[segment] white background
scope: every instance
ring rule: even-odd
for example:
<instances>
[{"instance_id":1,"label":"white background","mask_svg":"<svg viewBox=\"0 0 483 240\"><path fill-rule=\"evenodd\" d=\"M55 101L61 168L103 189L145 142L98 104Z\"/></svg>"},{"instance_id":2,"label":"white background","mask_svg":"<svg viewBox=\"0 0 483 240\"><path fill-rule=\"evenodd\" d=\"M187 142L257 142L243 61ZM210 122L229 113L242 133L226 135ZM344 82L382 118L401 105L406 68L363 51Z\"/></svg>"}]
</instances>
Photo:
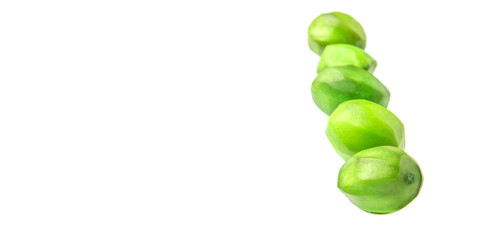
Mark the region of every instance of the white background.
<instances>
[{"instance_id":1,"label":"white background","mask_svg":"<svg viewBox=\"0 0 483 240\"><path fill-rule=\"evenodd\" d=\"M0 239L211 239L441 239L481 239L482 193L482 92L483 16L477 1L195 1L85 1L1 1L0 6ZM406 124L407 152L418 161L426 179L419 197L400 212L388 215L370 215L353 206L336 187L338 170L344 162L332 148L324 134L327 118L311 101L310 86L315 74L318 59L306 44L308 24L319 14L338 10L352 15L362 24L368 37L366 51L379 61L375 74L393 94L388 108Z\"/></svg>"}]
</instances>

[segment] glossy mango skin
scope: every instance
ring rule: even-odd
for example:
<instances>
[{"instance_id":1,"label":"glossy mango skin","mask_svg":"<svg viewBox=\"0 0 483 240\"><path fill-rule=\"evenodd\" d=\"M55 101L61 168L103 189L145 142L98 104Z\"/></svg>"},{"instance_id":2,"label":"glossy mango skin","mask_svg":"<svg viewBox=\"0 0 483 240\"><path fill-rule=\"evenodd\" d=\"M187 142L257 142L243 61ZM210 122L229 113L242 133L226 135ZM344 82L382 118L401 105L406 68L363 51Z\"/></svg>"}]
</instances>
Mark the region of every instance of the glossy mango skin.
<instances>
[{"instance_id":1,"label":"glossy mango skin","mask_svg":"<svg viewBox=\"0 0 483 240\"><path fill-rule=\"evenodd\" d=\"M336 66L338 67L325 68L320 71L311 86L312 97L316 105L325 113L329 115L338 107L338 105L346 101L356 99L365 99L376 103L382 106L387 107L390 97L390 93L382 83L370 73L358 67L352 66Z\"/></svg>"},{"instance_id":2,"label":"glossy mango skin","mask_svg":"<svg viewBox=\"0 0 483 240\"><path fill-rule=\"evenodd\" d=\"M391 112L384 107L370 101L358 99L360 100L349 100L339 105L334 112L330 115L326 130L326 134L329 140L336 151L344 160L347 160L357 153L363 150L379 146L392 146L404 149L405 145L405 135L403 123Z\"/></svg>"},{"instance_id":3,"label":"glossy mango skin","mask_svg":"<svg viewBox=\"0 0 483 240\"><path fill-rule=\"evenodd\" d=\"M418 194L422 186L423 178L420 168L415 160L402 150L398 148L390 146L381 146L361 151L345 162L339 172L338 179L338 187L348 198L351 202L361 209L368 212L381 214L394 212L403 208L411 202Z\"/></svg>"},{"instance_id":4,"label":"glossy mango skin","mask_svg":"<svg viewBox=\"0 0 483 240\"><path fill-rule=\"evenodd\" d=\"M332 44L326 46L322 54L318 65L317 72L319 72L324 69L328 67L332 67L350 65L359 67L371 73L373 73L377 65L376 60L363 50L359 48L352 45L346 44Z\"/></svg>"},{"instance_id":5,"label":"glossy mango skin","mask_svg":"<svg viewBox=\"0 0 483 240\"><path fill-rule=\"evenodd\" d=\"M318 17L313 20L309 26L308 32L309 44L310 49L319 55L321 54L323 49L326 45L340 43L344 43L354 45L360 48L364 49L366 45L366 37L365 32L360 23L355 20L352 16L339 12L332 12L319 15Z\"/></svg>"}]
</instances>

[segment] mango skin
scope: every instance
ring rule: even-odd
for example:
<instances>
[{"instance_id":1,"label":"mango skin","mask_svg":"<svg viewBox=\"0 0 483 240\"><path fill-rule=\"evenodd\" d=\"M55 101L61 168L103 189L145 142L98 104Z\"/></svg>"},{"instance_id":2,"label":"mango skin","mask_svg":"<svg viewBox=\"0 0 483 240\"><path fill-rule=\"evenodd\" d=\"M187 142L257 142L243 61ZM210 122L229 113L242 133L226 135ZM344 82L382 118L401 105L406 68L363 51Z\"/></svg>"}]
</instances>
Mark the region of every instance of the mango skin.
<instances>
[{"instance_id":1,"label":"mango skin","mask_svg":"<svg viewBox=\"0 0 483 240\"><path fill-rule=\"evenodd\" d=\"M402 150L398 148L390 146L381 146L361 151L345 162L339 172L338 179L338 187L348 198L354 205L367 212L380 214L393 213L405 207L419 194L423 181L423 177L420 168L415 160Z\"/></svg>"},{"instance_id":2,"label":"mango skin","mask_svg":"<svg viewBox=\"0 0 483 240\"><path fill-rule=\"evenodd\" d=\"M360 99L358 100L349 100L339 105L334 112L330 115L326 130L326 134L329 140L336 151L344 160L347 160L357 153L363 150L379 146L392 146L404 149L405 145L405 133L403 123L391 112L384 107L370 101Z\"/></svg>"},{"instance_id":3,"label":"mango skin","mask_svg":"<svg viewBox=\"0 0 483 240\"><path fill-rule=\"evenodd\" d=\"M386 87L376 78L370 73L358 67L352 66L336 66L338 67L326 68L320 71L312 84L311 89L312 97L316 105L325 113L329 116L338 106L338 105L348 100L359 99L365 99L376 103L382 106L387 107L390 97L390 93Z\"/></svg>"},{"instance_id":4,"label":"mango skin","mask_svg":"<svg viewBox=\"0 0 483 240\"><path fill-rule=\"evenodd\" d=\"M332 67L350 65L359 67L371 73L373 73L377 65L376 60L363 50L359 48L352 45L346 44L332 44L326 46L322 54L318 65L317 72L319 72L324 69L328 67Z\"/></svg>"},{"instance_id":5,"label":"mango skin","mask_svg":"<svg viewBox=\"0 0 483 240\"><path fill-rule=\"evenodd\" d=\"M329 13L321 14L310 23L308 31L309 46L312 51L319 55L321 54L324 47L330 44L343 43L350 44L358 47L364 49L366 45L366 34L360 23L351 16L341 12L331 12Z\"/></svg>"}]
</instances>

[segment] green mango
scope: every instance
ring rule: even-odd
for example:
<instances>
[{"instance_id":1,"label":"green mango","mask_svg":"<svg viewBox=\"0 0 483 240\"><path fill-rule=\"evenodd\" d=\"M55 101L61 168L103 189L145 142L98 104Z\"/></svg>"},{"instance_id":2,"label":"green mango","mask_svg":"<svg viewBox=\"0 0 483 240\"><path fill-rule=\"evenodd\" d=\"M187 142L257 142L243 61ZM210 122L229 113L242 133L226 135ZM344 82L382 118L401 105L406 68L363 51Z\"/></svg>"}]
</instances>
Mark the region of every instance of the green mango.
<instances>
[{"instance_id":1,"label":"green mango","mask_svg":"<svg viewBox=\"0 0 483 240\"><path fill-rule=\"evenodd\" d=\"M316 42L310 38L309 37L308 42L309 48L318 55L321 55L324 49L324 47L320 45Z\"/></svg>"},{"instance_id":2,"label":"green mango","mask_svg":"<svg viewBox=\"0 0 483 240\"><path fill-rule=\"evenodd\" d=\"M376 60L371 57L368 53L361 49L352 45L346 44L332 44L326 46L322 54L318 65L317 72L319 72L323 69L330 67L350 65L359 67L371 73L373 73L377 65Z\"/></svg>"},{"instance_id":3,"label":"green mango","mask_svg":"<svg viewBox=\"0 0 483 240\"><path fill-rule=\"evenodd\" d=\"M382 106L367 100L357 99L359 100L349 100L339 105L334 112L330 115L326 130L326 135L336 151L344 160L351 158L354 154L363 150L379 146L392 146L404 149L405 142L404 125L394 114Z\"/></svg>"},{"instance_id":4,"label":"green mango","mask_svg":"<svg viewBox=\"0 0 483 240\"><path fill-rule=\"evenodd\" d=\"M359 99L364 99L372 101L382 106L387 107L390 97L390 93L382 83L370 73L358 67L352 66L338 66L336 67L326 68L320 71L311 86L312 97L316 105L325 113L329 115L338 107L338 105L348 100Z\"/></svg>"},{"instance_id":5,"label":"green mango","mask_svg":"<svg viewBox=\"0 0 483 240\"><path fill-rule=\"evenodd\" d=\"M321 51L326 45L340 43L347 43L364 49L366 44L366 36L364 30L359 22L356 21L352 16L339 12L332 12L320 15L311 22L308 29L309 47L316 53L320 55L322 51Z\"/></svg>"},{"instance_id":6,"label":"green mango","mask_svg":"<svg viewBox=\"0 0 483 240\"><path fill-rule=\"evenodd\" d=\"M355 205L366 212L382 214L395 212L403 208L416 198L422 186L423 178L420 168L414 159L402 150L398 148L390 146L380 146L361 151L345 162L339 172L338 179L338 187L348 198Z\"/></svg>"}]
</instances>

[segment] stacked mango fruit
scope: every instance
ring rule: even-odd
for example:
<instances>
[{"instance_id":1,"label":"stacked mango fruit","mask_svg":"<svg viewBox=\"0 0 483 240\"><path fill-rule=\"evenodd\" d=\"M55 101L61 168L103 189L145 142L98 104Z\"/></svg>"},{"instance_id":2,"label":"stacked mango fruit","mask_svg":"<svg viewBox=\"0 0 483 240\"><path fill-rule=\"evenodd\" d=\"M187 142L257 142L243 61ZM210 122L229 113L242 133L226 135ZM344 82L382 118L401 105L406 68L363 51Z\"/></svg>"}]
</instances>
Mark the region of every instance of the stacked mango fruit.
<instances>
[{"instance_id":1,"label":"stacked mango fruit","mask_svg":"<svg viewBox=\"0 0 483 240\"><path fill-rule=\"evenodd\" d=\"M404 126L397 116L387 109L390 97L390 92L373 74L377 64L376 60L364 51L366 44L366 37L365 32L360 23L351 16L340 12L333 12L323 14L314 19L308 29L308 41L310 49L321 57L317 69L318 75L313 82L311 90L313 99L318 108L329 116L326 132L327 137L335 150L345 162L339 172L337 186L354 205L367 212L380 214L393 213L405 207L418 195L423 181L423 177L417 162L404 151L405 143L405 133Z\"/></svg>"}]
</instances>

